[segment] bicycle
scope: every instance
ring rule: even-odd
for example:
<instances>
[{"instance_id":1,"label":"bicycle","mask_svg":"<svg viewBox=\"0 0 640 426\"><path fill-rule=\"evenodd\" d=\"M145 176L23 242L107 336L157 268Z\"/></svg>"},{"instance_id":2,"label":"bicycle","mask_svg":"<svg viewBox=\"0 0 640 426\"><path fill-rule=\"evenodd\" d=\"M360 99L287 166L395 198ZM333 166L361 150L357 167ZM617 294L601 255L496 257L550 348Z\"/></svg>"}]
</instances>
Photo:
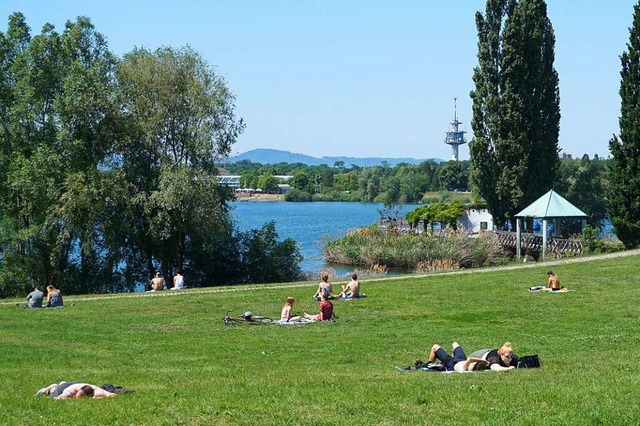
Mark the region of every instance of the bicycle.
<instances>
[{"instance_id":1,"label":"bicycle","mask_svg":"<svg viewBox=\"0 0 640 426\"><path fill-rule=\"evenodd\" d=\"M263 316L255 316L250 313L252 312L246 312L238 317L232 317L228 314L234 309L230 307L225 313L222 319L225 325L237 324L241 324L245 323L250 324L264 324L273 323L273 319Z\"/></svg>"}]
</instances>

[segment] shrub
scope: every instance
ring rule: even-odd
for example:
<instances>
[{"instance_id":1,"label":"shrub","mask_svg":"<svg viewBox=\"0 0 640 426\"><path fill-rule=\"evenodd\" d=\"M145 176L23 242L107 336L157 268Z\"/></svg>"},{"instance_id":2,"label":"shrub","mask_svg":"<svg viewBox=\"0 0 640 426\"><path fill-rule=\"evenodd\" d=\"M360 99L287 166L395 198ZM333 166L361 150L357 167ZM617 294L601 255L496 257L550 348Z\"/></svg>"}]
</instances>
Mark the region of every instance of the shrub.
<instances>
[{"instance_id":1,"label":"shrub","mask_svg":"<svg viewBox=\"0 0 640 426\"><path fill-rule=\"evenodd\" d=\"M420 271L477 267L495 265L506 262L507 257L498 243L487 236L481 235L474 238L451 232L446 235L429 233L420 234L402 233L392 229L386 230L374 225L350 231L345 237L326 243L324 249L326 261L358 267L370 268L376 265L391 268L395 267Z\"/></svg>"},{"instance_id":2,"label":"shrub","mask_svg":"<svg viewBox=\"0 0 640 426\"><path fill-rule=\"evenodd\" d=\"M297 202L308 202L312 201L312 197L310 193L294 188L285 194L284 201Z\"/></svg>"}]
</instances>

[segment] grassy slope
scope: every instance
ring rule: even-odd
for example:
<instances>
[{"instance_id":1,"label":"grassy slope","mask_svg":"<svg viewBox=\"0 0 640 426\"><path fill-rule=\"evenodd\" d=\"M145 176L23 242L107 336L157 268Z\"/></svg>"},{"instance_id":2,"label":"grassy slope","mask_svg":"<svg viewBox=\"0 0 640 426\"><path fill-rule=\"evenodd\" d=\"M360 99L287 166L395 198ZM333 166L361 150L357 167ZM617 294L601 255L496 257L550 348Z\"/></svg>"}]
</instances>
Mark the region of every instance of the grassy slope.
<instances>
[{"instance_id":1,"label":"grassy slope","mask_svg":"<svg viewBox=\"0 0 640 426\"><path fill-rule=\"evenodd\" d=\"M178 297L154 297L75 301L75 305L55 310L28 310L0 304L0 415L2 424L265 424L337 424L360 425L383 424L640 424L640 412L636 399L640 373L637 338L640 309L637 302L640 262L633 257L554 266L563 283L576 291L565 294L530 294L524 288L544 282L547 266L518 270L362 283L369 299L335 302L339 322L301 326L224 326L220 318L227 307L277 317L286 295L298 299L296 310L313 310L312 286L207 294L184 294ZM542 369L467 374L401 373L392 367L424 359L432 342L448 347L456 339L468 351L512 341L518 354L540 354ZM135 387L138 392L107 400L56 401L32 396L39 387L62 380L78 380Z\"/></svg>"}]
</instances>

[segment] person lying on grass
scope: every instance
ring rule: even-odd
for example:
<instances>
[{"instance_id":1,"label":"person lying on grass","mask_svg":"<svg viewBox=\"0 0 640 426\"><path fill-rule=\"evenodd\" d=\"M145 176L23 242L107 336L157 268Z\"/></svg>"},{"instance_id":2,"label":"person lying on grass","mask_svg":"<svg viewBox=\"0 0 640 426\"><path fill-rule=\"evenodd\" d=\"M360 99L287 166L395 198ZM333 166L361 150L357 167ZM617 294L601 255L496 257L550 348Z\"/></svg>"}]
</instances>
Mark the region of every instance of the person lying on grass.
<instances>
[{"instance_id":1,"label":"person lying on grass","mask_svg":"<svg viewBox=\"0 0 640 426\"><path fill-rule=\"evenodd\" d=\"M488 368L494 371L501 371L515 369L518 363L518 357L514 354L511 342L506 342L498 349L488 349L477 351L470 355L475 358L480 358L488 363Z\"/></svg>"},{"instance_id":2,"label":"person lying on grass","mask_svg":"<svg viewBox=\"0 0 640 426\"><path fill-rule=\"evenodd\" d=\"M79 382L62 382L59 384L53 384L45 388L39 390L36 394L36 396L43 395L53 399L69 399L90 398L97 399L107 397L113 397L117 396L117 393L108 391L98 386Z\"/></svg>"},{"instance_id":3,"label":"person lying on grass","mask_svg":"<svg viewBox=\"0 0 640 426\"><path fill-rule=\"evenodd\" d=\"M321 293L320 298L321 296L321 301L319 307L319 314L311 315L305 312L304 315L305 318L315 321L325 321L333 319L333 306L331 302L327 299L327 295L325 293Z\"/></svg>"},{"instance_id":4,"label":"person lying on grass","mask_svg":"<svg viewBox=\"0 0 640 426\"><path fill-rule=\"evenodd\" d=\"M460 372L481 370L489 367L489 363L487 361L480 358L468 358L463 349L457 342L453 342L452 346L453 350L453 356L449 355L440 345L434 344L431 349L429 356L429 363L433 363L437 358L443 364L447 371L453 371Z\"/></svg>"},{"instance_id":5,"label":"person lying on grass","mask_svg":"<svg viewBox=\"0 0 640 426\"><path fill-rule=\"evenodd\" d=\"M359 292L360 286L357 275L355 273L351 275L351 281L346 285L342 286L342 291L337 297L338 299L341 298L349 299L354 298L358 298L360 294Z\"/></svg>"}]
</instances>

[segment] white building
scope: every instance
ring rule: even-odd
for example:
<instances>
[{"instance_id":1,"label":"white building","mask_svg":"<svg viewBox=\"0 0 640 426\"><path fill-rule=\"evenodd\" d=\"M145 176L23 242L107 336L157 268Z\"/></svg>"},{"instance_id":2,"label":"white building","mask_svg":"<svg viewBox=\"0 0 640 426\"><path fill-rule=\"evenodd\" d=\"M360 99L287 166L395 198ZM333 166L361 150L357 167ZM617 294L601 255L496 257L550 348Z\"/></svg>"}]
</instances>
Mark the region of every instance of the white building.
<instances>
[{"instance_id":1,"label":"white building","mask_svg":"<svg viewBox=\"0 0 640 426\"><path fill-rule=\"evenodd\" d=\"M471 232L476 233L489 230L493 230L493 220L492 216L487 209L479 209L473 208L465 211L462 216L460 223L461 227Z\"/></svg>"}]
</instances>

